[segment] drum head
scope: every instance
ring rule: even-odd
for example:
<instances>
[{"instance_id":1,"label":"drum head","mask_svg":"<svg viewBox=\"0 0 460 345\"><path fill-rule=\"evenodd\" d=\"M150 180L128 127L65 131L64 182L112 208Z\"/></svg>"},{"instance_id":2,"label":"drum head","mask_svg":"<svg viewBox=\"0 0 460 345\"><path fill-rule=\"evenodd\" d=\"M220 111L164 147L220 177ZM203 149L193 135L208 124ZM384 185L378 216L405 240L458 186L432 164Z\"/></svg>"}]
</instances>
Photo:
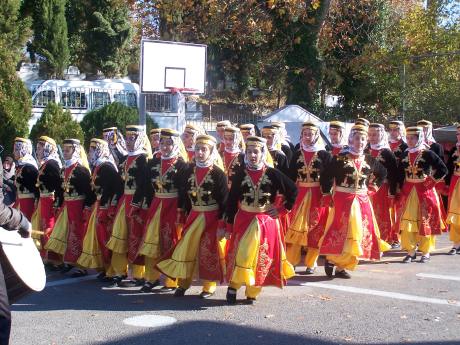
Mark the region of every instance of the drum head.
<instances>
[{"instance_id":1,"label":"drum head","mask_svg":"<svg viewBox=\"0 0 460 345\"><path fill-rule=\"evenodd\" d=\"M46 284L46 275L43 263L40 255L32 239L33 238L22 238L17 231L7 231L0 227L0 241L4 252L9 262L20 279L31 289L35 291L42 291Z\"/></svg>"}]
</instances>

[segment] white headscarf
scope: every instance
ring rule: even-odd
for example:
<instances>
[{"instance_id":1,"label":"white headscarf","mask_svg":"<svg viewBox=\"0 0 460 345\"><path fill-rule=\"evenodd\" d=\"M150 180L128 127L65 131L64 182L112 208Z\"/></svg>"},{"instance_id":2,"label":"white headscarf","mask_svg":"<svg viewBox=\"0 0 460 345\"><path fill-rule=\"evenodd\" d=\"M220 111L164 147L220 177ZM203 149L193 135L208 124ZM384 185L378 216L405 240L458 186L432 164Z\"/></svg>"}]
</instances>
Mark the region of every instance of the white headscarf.
<instances>
[{"instance_id":1,"label":"white headscarf","mask_svg":"<svg viewBox=\"0 0 460 345\"><path fill-rule=\"evenodd\" d=\"M118 169L111 153L107 142L105 141L98 141L93 141L96 145L93 151L90 152L89 158L89 162L93 168L97 167L106 162L109 162L118 172Z\"/></svg>"},{"instance_id":2,"label":"white headscarf","mask_svg":"<svg viewBox=\"0 0 460 345\"><path fill-rule=\"evenodd\" d=\"M424 141L428 147L432 144L435 143L436 143L436 141L433 135L433 127L431 126L425 126L424 129L423 133ZM427 131L426 135L425 133L425 128Z\"/></svg>"},{"instance_id":3,"label":"white headscarf","mask_svg":"<svg viewBox=\"0 0 460 345\"><path fill-rule=\"evenodd\" d=\"M424 136L423 129L422 131L418 133L418 141L415 147L411 148L409 148L406 150L410 153L414 153L427 148L426 144L424 141ZM415 134L410 134L413 135Z\"/></svg>"},{"instance_id":4,"label":"white headscarf","mask_svg":"<svg viewBox=\"0 0 460 345\"><path fill-rule=\"evenodd\" d=\"M197 167L202 168L206 168L211 166L217 162L219 158L218 151L216 147L216 145L213 145L209 143L205 145L207 145L211 148L211 152L209 156L206 161L202 162L199 161L195 154L195 163Z\"/></svg>"},{"instance_id":5,"label":"white headscarf","mask_svg":"<svg viewBox=\"0 0 460 345\"><path fill-rule=\"evenodd\" d=\"M81 165L90 170L89 165L85 151L81 144L76 142L74 142L71 144L68 143L64 145L72 145L73 147L73 151L72 156L69 160L64 160L64 164L66 168L78 162Z\"/></svg>"},{"instance_id":6,"label":"white headscarf","mask_svg":"<svg viewBox=\"0 0 460 345\"><path fill-rule=\"evenodd\" d=\"M311 145L307 145L303 143L302 136L303 131L306 128L302 128L301 133L300 140L300 144L303 150L307 152L316 152L321 150L325 150L324 142L323 141L320 135L320 130L318 127L316 131L315 130L315 135L313 139L313 141Z\"/></svg>"},{"instance_id":7,"label":"white headscarf","mask_svg":"<svg viewBox=\"0 0 460 345\"><path fill-rule=\"evenodd\" d=\"M111 130L103 132L104 140L108 142L109 148L114 158L118 158L117 157L116 153L114 153L115 150L119 152L122 156L126 156L128 154L125 140L121 132L116 129Z\"/></svg>"},{"instance_id":8,"label":"white headscarf","mask_svg":"<svg viewBox=\"0 0 460 345\"><path fill-rule=\"evenodd\" d=\"M32 146L32 142L28 139L23 139L25 140L18 140L14 142L14 150L18 152L20 157L17 161L18 166L22 166L28 164L32 165L33 166L38 169L38 166L36 161L32 154L33 150Z\"/></svg>"},{"instance_id":9,"label":"white headscarf","mask_svg":"<svg viewBox=\"0 0 460 345\"><path fill-rule=\"evenodd\" d=\"M238 131L232 133L233 137L233 145L231 148L227 148L226 144L224 150L229 153L240 153L241 151L240 146L242 139L241 133ZM224 132L224 144L225 142L225 135L229 133L228 132Z\"/></svg>"},{"instance_id":10,"label":"white headscarf","mask_svg":"<svg viewBox=\"0 0 460 345\"><path fill-rule=\"evenodd\" d=\"M394 139L389 138L389 143L397 143L401 140L404 142L406 142L406 135L405 126L403 122L401 121L392 121L392 124L396 124L398 125L397 129L398 128L400 133L401 139Z\"/></svg>"},{"instance_id":11,"label":"white headscarf","mask_svg":"<svg viewBox=\"0 0 460 345\"><path fill-rule=\"evenodd\" d=\"M376 150L380 150L386 148L390 148L388 141L388 135L383 126L381 127L369 127L369 131L373 130L377 130L379 133L379 142L376 144L370 144L371 149Z\"/></svg>"},{"instance_id":12,"label":"white headscarf","mask_svg":"<svg viewBox=\"0 0 460 345\"><path fill-rule=\"evenodd\" d=\"M180 155L180 148L181 138L180 138L176 136L171 136L170 138L172 139L173 143L173 148L170 154L168 155L163 155L165 154L161 153L161 159L170 159L176 157ZM161 140L164 139L160 137L160 147L161 145Z\"/></svg>"},{"instance_id":13,"label":"white headscarf","mask_svg":"<svg viewBox=\"0 0 460 345\"><path fill-rule=\"evenodd\" d=\"M244 161L246 168L250 170L255 171L262 169L264 166L268 166L268 164L266 160L267 155L271 155L268 152L268 148L266 144L262 145L264 146L259 146L261 149L262 156L260 161L259 163L255 165L251 162L249 160L246 153L245 153L244 157ZM251 145L246 145L246 151L249 146L253 146Z\"/></svg>"},{"instance_id":14,"label":"white headscarf","mask_svg":"<svg viewBox=\"0 0 460 345\"><path fill-rule=\"evenodd\" d=\"M47 162L47 161L52 160L56 161L60 169L61 167L62 169L62 164L59 155L57 146L55 146L47 141L40 141L43 145L43 155L42 159L41 164L42 165Z\"/></svg>"},{"instance_id":15,"label":"white headscarf","mask_svg":"<svg viewBox=\"0 0 460 345\"><path fill-rule=\"evenodd\" d=\"M364 149L361 151L357 151L354 149L352 141L355 134L358 133L363 133L359 130L355 129L352 128L350 131L348 141L348 146L346 152L348 152L354 155L361 156L364 154Z\"/></svg>"}]
</instances>

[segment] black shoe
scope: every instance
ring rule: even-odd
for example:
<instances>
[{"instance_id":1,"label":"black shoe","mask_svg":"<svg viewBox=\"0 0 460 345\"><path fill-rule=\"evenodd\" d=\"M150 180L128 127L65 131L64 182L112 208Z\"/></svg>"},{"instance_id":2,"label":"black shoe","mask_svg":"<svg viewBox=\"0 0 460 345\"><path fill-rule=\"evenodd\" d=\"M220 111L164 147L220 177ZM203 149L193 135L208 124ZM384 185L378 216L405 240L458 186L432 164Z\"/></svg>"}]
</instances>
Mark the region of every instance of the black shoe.
<instances>
[{"instance_id":1,"label":"black shoe","mask_svg":"<svg viewBox=\"0 0 460 345\"><path fill-rule=\"evenodd\" d=\"M334 268L334 264L331 263L327 260L325 260L325 262L324 266L325 272L328 277L332 277L333 275Z\"/></svg>"},{"instance_id":2,"label":"black shoe","mask_svg":"<svg viewBox=\"0 0 460 345\"><path fill-rule=\"evenodd\" d=\"M456 255L458 253L458 249L454 247L446 254L449 255Z\"/></svg>"},{"instance_id":3,"label":"black shoe","mask_svg":"<svg viewBox=\"0 0 460 345\"><path fill-rule=\"evenodd\" d=\"M60 271L63 274L68 273L74 266L67 264L63 264L63 265Z\"/></svg>"},{"instance_id":4,"label":"black shoe","mask_svg":"<svg viewBox=\"0 0 460 345\"><path fill-rule=\"evenodd\" d=\"M416 257L416 255L415 253L412 257L411 255L406 255L403 260L402 262L405 263L410 263L414 261L415 261Z\"/></svg>"},{"instance_id":5,"label":"black shoe","mask_svg":"<svg viewBox=\"0 0 460 345\"><path fill-rule=\"evenodd\" d=\"M100 281L105 281L103 280L107 277L106 276L105 272L103 272L99 273L96 277L96 279Z\"/></svg>"},{"instance_id":6,"label":"black shoe","mask_svg":"<svg viewBox=\"0 0 460 345\"><path fill-rule=\"evenodd\" d=\"M120 287L120 286L122 282L122 277L118 276L114 276L116 277L113 277L111 283L108 287L109 288L113 288Z\"/></svg>"},{"instance_id":7,"label":"black shoe","mask_svg":"<svg viewBox=\"0 0 460 345\"><path fill-rule=\"evenodd\" d=\"M247 297L246 300L245 304L252 305L254 305L256 303L256 299L255 298Z\"/></svg>"},{"instance_id":8,"label":"black shoe","mask_svg":"<svg viewBox=\"0 0 460 345\"><path fill-rule=\"evenodd\" d=\"M237 291L234 289L229 287L227 291L226 298L228 304L236 304Z\"/></svg>"},{"instance_id":9,"label":"black shoe","mask_svg":"<svg viewBox=\"0 0 460 345\"><path fill-rule=\"evenodd\" d=\"M305 274L310 275L314 274L315 270L314 266L313 268L309 268L307 267L305 271Z\"/></svg>"},{"instance_id":10,"label":"black shoe","mask_svg":"<svg viewBox=\"0 0 460 345\"><path fill-rule=\"evenodd\" d=\"M160 282L161 281L157 280L153 282L145 282L145 283L139 291L140 292L144 293L148 293L152 292L152 289L160 284Z\"/></svg>"},{"instance_id":11,"label":"black shoe","mask_svg":"<svg viewBox=\"0 0 460 345\"><path fill-rule=\"evenodd\" d=\"M145 282L146 283L145 279L134 279L135 286L144 286Z\"/></svg>"},{"instance_id":12,"label":"black shoe","mask_svg":"<svg viewBox=\"0 0 460 345\"><path fill-rule=\"evenodd\" d=\"M428 256L422 255L420 261L420 263L428 263L430 261L430 257Z\"/></svg>"},{"instance_id":13,"label":"black shoe","mask_svg":"<svg viewBox=\"0 0 460 345\"><path fill-rule=\"evenodd\" d=\"M351 275L347 272L345 270L337 271L336 269L335 276L336 278L349 279L351 279Z\"/></svg>"},{"instance_id":14,"label":"black shoe","mask_svg":"<svg viewBox=\"0 0 460 345\"><path fill-rule=\"evenodd\" d=\"M88 274L87 270L81 269L78 270L71 274L71 278L83 277L84 276L88 275Z\"/></svg>"},{"instance_id":15,"label":"black shoe","mask_svg":"<svg viewBox=\"0 0 460 345\"><path fill-rule=\"evenodd\" d=\"M460 245L457 249L457 254L460 254Z\"/></svg>"},{"instance_id":16,"label":"black shoe","mask_svg":"<svg viewBox=\"0 0 460 345\"><path fill-rule=\"evenodd\" d=\"M175 287L171 287L163 286L160 290L160 292L172 292L176 290L176 288Z\"/></svg>"},{"instance_id":17,"label":"black shoe","mask_svg":"<svg viewBox=\"0 0 460 345\"><path fill-rule=\"evenodd\" d=\"M176 288L173 296L176 297L183 297L185 295L186 289L179 287L177 288Z\"/></svg>"},{"instance_id":18,"label":"black shoe","mask_svg":"<svg viewBox=\"0 0 460 345\"><path fill-rule=\"evenodd\" d=\"M202 291L199 296L199 298L203 299L207 299L214 295L215 294L210 292L204 291Z\"/></svg>"}]
</instances>

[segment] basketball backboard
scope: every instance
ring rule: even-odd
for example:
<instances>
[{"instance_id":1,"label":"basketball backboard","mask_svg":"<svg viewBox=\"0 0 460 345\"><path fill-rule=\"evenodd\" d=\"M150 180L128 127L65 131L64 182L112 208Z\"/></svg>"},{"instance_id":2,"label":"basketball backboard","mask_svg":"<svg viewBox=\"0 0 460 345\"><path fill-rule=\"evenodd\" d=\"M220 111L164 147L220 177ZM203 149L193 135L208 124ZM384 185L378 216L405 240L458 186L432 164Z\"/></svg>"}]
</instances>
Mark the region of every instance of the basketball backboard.
<instances>
[{"instance_id":1,"label":"basketball backboard","mask_svg":"<svg viewBox=\"0 0 460 345\"><path fill-rule=\"evenodd\" d=\"M140 80L141 88L141 92L145 93L154 92L170 92L170 89L180 89L184 93L205 94L206 71L207 46L203 45L174 42L142 39L141 44L141 76Z\"/></svg>"}]
</instances>

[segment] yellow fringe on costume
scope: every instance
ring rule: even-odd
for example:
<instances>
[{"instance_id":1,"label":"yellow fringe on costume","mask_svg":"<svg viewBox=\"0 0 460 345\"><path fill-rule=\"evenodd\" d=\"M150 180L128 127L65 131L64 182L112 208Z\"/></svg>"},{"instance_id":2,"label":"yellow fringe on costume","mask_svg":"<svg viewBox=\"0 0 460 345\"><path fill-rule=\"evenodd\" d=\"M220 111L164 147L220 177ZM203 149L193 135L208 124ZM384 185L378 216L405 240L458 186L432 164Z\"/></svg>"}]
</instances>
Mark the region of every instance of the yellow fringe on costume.
<instances>
[{"instance_id":1,"label":"yellow fringe on costume","mask_svg":"<svg viewBox=\"0 0 460 345\"><path fill-rule=\"evenodd\" d=\"M255 272L257 268L259 248L260 244L260 229L258 219L254 218L243 236L239 242L235 258L235 263L231 280L231 284L238 285L255 286ZM295 275L294 267L287 261L284 248L281 244L281 263L280 271L283 279L289 279ZM280 236L278 231L278 237Z\"/></svg>"},{"instance_id":2,"label":"yellow fringe on costume","mask_svg":"<svg viewBox=\"0 0 460 345\"><path fill-rule=\"evenodd\" d=\"M206 223L204 214L200 214L193 222L177 245L170 259L163 260L157 264L158 268L164 273L170 277L185 279L193 276L199 248L200 241L202 234L205 229Z\"/></svg>"},{"instance_id":3,"label":"yellow fringe on costume","mask_svg":"<svg viewBox=\"0 0 460 345\"><path fill-rule=\"evenodd\" d=\"M126 221L125 210L125 201L124 201L117 213L114 221L112 234L109 240L106 245L106 247L116 253L124 254L128 252L128 226Z\"/></svg>"},{"instance_id":4,"label":"yellow fringe on costume","mask_svg":"<svg viewBox=\"0 0 460 345\"><path fill-rule=\"evenodd\" d=\"M145 239L142 245L140 250L139 255L143 255L147 257L153 258L157 258L161 256L160 247L160 217L163 204L164 203L160 202L159 206L156 210L154 215L152 219L147 226Z\"/></svg>"},{"instance_id":5,"label":"yellow fringe on costume","mask_svg":"<svg viewBox=\"0 0 460 345\"><path fill-rule=\"evenodd\" d=\"M40 218L41 212L41 202L39 199L37 207L34 212L33 212L31 221L32 227L32 229L40 231L44 230L45 229L41 229L41 216ZM33 232L32 234L32 238L38 250L42 250L41 237L43 235Z\"/></svg>"},{"instance_id":6,"label":"yellow fringe on costume","mask_svg":"<svg viewBox=\"0 0 460 345\"><path fill-rule=\"evenodd\" d=\"M218 248L220 263L223 274L223 276L226 276L226 247L227 241L224 237L222 240L218 241Z\"/></svg>"},{"instance_id":7,"label":"yellow fringe on costume","mask_svg":"<svg viewBox=\"0 0 460 345\"><path fill-rule=\"evenodd\" d=\"M96 230L97 216L97 207L95 207L91 214L88 224L87 231L84 238L83 243L83 248L82 253L77 261L77 264L85 268L89 268L98 269L104 267L101 250L97 238Z\"/></svg>"},{"instance_id":8,"label":"yellow fringe on costume","mask_svg":"<svg viewBox=\"0 0 460 345\"><path fill-rule=\"evenodd\" d=\"M447 218L446 223L450 225L450 230L449 237L451 241L455 244L460 242L460 179L458 179L453 191L449 201L449 206Z\"/></svg>"},{"instance_id":9,"label":"yellow fringe on costume","mask_svg":"<svg viewBox=\"0 0 460 345\"><path fill-rule=\"evenodd\" d=\"M54 226L52 233L45 247L45 249L64 256L67 247L68 225L68 217L67 206L64 206L63 210L59 215Z\"/></svg>"},{"instance_id":10,"label":"yellow fringe on costume","mask_svg":"<svg viewBox=\"0 0 460 345\"><path fill-rule=\"evenodd\" d=\"M311 190L308 190L303 199L299 208L293 218L285 237L285 242L289 244L296 244L300 246L307 246L308 237L309 219L309 207L311 204L311 197L312 195Z\"/></svg>"}]
</instances>

